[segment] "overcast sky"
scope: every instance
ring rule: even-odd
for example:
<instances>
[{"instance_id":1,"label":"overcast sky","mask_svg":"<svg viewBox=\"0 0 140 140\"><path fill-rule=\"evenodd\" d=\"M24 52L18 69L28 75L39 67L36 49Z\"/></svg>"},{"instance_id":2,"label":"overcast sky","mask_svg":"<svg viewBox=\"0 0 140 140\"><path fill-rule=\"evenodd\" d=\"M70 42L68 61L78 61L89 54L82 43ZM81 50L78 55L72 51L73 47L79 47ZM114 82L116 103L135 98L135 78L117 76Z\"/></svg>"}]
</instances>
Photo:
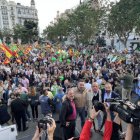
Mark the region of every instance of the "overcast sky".
<instances>
[{"instance_id":1,"label":"overcast sky","mask_svg":"<svg viewBox=\"0 0 140 140\"><path fill-rule=\"evenodd\" d=\"M39 23L39 27L41 31L53 20L56 16L57 11L60 11L60 13L64 12L67 9L69 9L77 5L78 5L80 0L35 0L36 6L36 7L38 10ZM20 4L28 6L30 5L30 1L32 0L12 0L15 1L17 3L22 3Z\"/></svg>"}]
</instances>

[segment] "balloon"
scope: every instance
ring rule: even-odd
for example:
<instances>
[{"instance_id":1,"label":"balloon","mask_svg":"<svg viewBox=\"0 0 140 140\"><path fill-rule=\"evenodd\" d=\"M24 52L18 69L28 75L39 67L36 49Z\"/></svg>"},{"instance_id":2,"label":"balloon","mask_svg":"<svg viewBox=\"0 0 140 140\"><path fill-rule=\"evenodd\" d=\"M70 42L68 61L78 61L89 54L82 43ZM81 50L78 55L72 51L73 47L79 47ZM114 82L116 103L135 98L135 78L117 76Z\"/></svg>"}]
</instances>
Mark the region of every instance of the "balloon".
<instances>
[{"instance_id":1,"label":"balloon","mask_svg":"<svg viewBox=\"0 0 140 140\"><path fill-rule=\"evenodd\" d=\"M64 76L61 76L59 77L61 81L64 80Z\"/></svg>"},{"instance_id":2,"label":"balloon","mask_svg":"<svg viewBox=\"0 0 140 140\"><path fill-rule=\"evenodd\" d=\"M62 58L59 58L59 62L62 62Z\"/></svg>"},{"instance_id":3,"label":"balloon","mask_svg":"<svg viewBox=\"0 0 140 140\"><path fill-rule=\"evenodd\" d=\"M67 63L70 64L71 62L71 60L69 59L67 59Z\"/></svg>"},{"instance_id":4,"label":"balloon","mask_svg":"<svg viewBox=\"0 0 140 140\"><path fill-rule=\"evenodd\" d=\"M53 56L51 60L53 61L56 61L56 58L54 57Z\"/></svg>"}]
</instances>

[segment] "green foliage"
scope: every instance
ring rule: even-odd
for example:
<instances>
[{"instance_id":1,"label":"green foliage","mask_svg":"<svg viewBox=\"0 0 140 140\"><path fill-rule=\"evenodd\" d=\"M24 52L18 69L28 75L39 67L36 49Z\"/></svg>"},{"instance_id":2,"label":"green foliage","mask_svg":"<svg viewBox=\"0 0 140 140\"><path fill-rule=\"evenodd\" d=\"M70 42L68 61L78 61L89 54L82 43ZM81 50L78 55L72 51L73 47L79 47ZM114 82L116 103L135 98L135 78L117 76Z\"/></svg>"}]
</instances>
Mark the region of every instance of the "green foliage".
<instances>
[{"instance_id":1,"label":"green foliage","mask_svg":"<svg viewBox=\"0 0 140 140\"><path fill-rule=\"evenodd\" d=\"M13 28L14 34L14 38L16 41L19 37L21 39L23 43L29 43L33 42L33 41L38 39L38 23L36 23L32 21L25 21L23 26L21 25L17 25Z\"/></svg>"},{"instance_id":2,"label":"green foliage","mask_svg":"<svg viewBox=\"0 0 140 140\"><path fill-rule=\"evenodd\" d=\"M71 37L72 39L76 41L77 44L81 43L86 44L90 41L91 38L95 35L96 31L97 28L96 28L99 23L100 14L99 10L95 10L86 3L79 5L76 9L72 10L69 12L65 13L65 16L63 16L57 20L57 22L53 24L48 26L43 32L44 37L46 35L49 40L56 41L63 41L63 40L64 35L67 39L67 37Z\"/></svg>"},{"instance_id":3,"label":"green foliage","mask_svg":"<svg viewBox=\"0 0 140 140\"><path fill-rule=\"evenodd\" d=\"M117 34L120 39L124 44L125 46L127 41L127 40L129 36L129 33L133 31L132 30L136 27L139 27L139 25L138 23L140 19L139 14L140 16L140 1L138 0L120 0L116 5L112 6L111 13L110 11L108 25L108 29L111 33L112 35Z\"/></svg>"}]
</instances>

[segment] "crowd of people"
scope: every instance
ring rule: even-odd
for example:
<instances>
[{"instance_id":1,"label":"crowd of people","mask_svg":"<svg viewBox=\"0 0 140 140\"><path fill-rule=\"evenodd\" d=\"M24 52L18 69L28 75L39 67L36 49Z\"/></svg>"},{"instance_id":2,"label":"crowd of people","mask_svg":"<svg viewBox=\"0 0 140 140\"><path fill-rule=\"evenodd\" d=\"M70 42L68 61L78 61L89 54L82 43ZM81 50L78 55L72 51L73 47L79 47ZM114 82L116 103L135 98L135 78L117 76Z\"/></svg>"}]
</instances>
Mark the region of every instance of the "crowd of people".
<instances>
[{"instance_id":1,"label":"crowd of people","mask_svg":"<svg viewBox=\"0 0 140 140\"><path fill-rule=\"evenodd\" d=\"M113 98L127 99L132 100L132 95L137 94L137 101L140 97L140 60L139 53L125 51L119 54L115 49L108 49L108 51L104 51L98 47L89 46L83 47L77 47L75 48L63 46L59 47L55 47L48 45L42 49L43 48L39 47L30 50L28 54L24 54L20 59L20 62L13 58L11 58L10 62L5 64L4 61L6 56L2 50L0 54L0 125L11 124L15 124L16 122L18 132L25 131L28 129L26 121L37 121L39 118L39 105L41 108L41 115L45 117L47 115L56 115L63 129L64 139L67 140L75 136L75 132L77 116L80 116L82 131L79 140L90 140L90 129L93 123L92 122L96 116L98 124L96 132L103 133L100 129L102 124L102 113L98 111L98 112L92 110L95 100L104 103L106 99ZM118 133L114 134L115 130L119 131L119 127L112 123L114 119L118 125L121 126L121 120L117 118L119 114L115 114L108 109L109 103L106 103L105 106L108 116L105 123L104 140L118 140L120 135ZM131 136L126 135L126 140L130 140ZM38 127L37 129L34 138L38 135ZM29 111L29 107L31 108L31 112ZM128 127L127 134L130 129ZM51 130L51 126L49 126Z\"/></svg>"}]
</instances>

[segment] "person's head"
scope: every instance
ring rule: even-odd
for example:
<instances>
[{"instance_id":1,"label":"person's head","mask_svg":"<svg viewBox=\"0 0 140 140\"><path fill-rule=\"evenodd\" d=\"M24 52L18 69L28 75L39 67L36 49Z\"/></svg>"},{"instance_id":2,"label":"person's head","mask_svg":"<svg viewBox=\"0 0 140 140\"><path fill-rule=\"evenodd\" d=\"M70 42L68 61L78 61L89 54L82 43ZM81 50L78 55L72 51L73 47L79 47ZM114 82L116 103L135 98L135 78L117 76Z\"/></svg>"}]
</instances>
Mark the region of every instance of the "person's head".
<instances>
[{"instance_id":1,"label":"person's head","mask_svg":"<svg viewBox=\"0 0 140 140\"><path fill-rule=\"evenodd\" d=\"M57 85L57 82L55 81L52 83L55 85Z\"/></svg>"},{"instance_id":2,"label":"person's head","mask_svg":"<svg viewBox=\"0 0 140 140\"><path fill-rule=\"evenodd\" d=\"M35 96L36 92L35 87L31 87L30 90L30 94L33 96Z\"/></svg>"},{"instance_id":3,"label":"person's head","mask_svg":"<svg viewBox=\"0 0 140 140\"><path fill-rule=\"evenodd\" d=\"M89 79L88 78L84 81L87 83L89 83Z\"/></svg>"},{"instance_id":4,"label":"person's head","mask_svg":"<svg viewBox=\"0 0 140 140\"><path fill-rule=\"evenodd\" d=\"M59 87L57 91L57 92L61 94L62 92L63 94L63 88L61 87Z\"/></svg>"},{"instance_id":5,"label":"person's head","mask_svg":"<svg viewBox=\"0 0 140 140\"><path fill-rule=\"evenodd\" d=\"M69 82L67 78L64 82L64 85L67 87L69 84Z\"/></svg>"},{"instance_id":6,"label":"person's head","mask_svg":"<svg viewBox=\"0 0 140 140\"><path fill-rule=\"evenodd\" d=\"M22 77L22 79L25 79L26 78L24 74Z\"/></svg>"},{"instance_id":7,"label":"person's head","mask_svg":"<svg viewBox=\"0 0 140 140\"><path fill-rule=\"evenodd\" d=\"M131 74L131 70L129 69L128 68L127 73Z\"/></svg>"},{"instance_id":8,"label":"person's head","mask_svg":"<svg viewBox=\"0 0 140 140\"><path fill-rule=\"evenodd\" d=\"M16 93L15 96L16 98L20 98L20 94L18 93Z\"/></svg>"},{"instance_id":9,"label":"person's head","mask_svg":"<svg viewBox=\"0 0 140 140\"><path fill-rule=\"evenodd\" d=\"M48 95L48 89L44 89L43 91L43 95L46 96Z\"/></svg>"},{"instance_id":10,"label":"person's head","mask_svg":"<svg viewBox=\"0 0 140 140\"><path fill-rule=\"evenodd\" d=\"M0 81L0 86L4 85L3 84L3 81Z\"/></svg>"},{"instance_id":11,"label":"person's head","mask_svg":"<svg viewBox=\"0 0 140 140\"><path fill-rule=\"evenodd\" d=\"M84 91L85 89L85 84L84 80L80 80L78 83L78 88L80 91Z\"/></svg>"},{"instance_id":12,"label":"person's head","mask_svg":"<svg viewBox=\"0 0 140 140\"><path fill-rule=\"evenodd\" d=\"M18 86L18 88L22 88L23 87L22 83L19 83Z\"/></svg>"},{"instance_id":13,"label":"person's head","mask_svg":"<svg viewBox=\"0 0 140 140\"><path fill-rule=\"evenodd\" d=\"M93 92L98 92L99 88L99 86L97 82L93 82L95 83L92 83L92 88Z\"/></svg>"},{"instance_id":14,"label":"person's head","mask_svg":"<svg viewBox=\"0 0 140 140\"><path fill-rule=\"evenodd\" d=\"M11 93L10 96L11 99L15 99L15 94L13 93Z\"/></svg>"},{"instance_id":15,"label":"person's head","mask_svg":"<svg viewBox=\"0 0 140 140\"><path fill-rule=\"evenodd\" d=\"M106 93L110 93L112 90L112 85L110 83L106 83L105 85L105 89Z\"/></svg>"},{"instance_id":16,"label":"person's head","mask_svg":"<svg viewBox=\"0 0 140 140\"><path fill-rule=\"evenodd\" d=\"M67 95L66 95L69 100L73 100L74 98L74 93L73 89L69 89L67 92Z\"/></svg>"}]
</instances>

